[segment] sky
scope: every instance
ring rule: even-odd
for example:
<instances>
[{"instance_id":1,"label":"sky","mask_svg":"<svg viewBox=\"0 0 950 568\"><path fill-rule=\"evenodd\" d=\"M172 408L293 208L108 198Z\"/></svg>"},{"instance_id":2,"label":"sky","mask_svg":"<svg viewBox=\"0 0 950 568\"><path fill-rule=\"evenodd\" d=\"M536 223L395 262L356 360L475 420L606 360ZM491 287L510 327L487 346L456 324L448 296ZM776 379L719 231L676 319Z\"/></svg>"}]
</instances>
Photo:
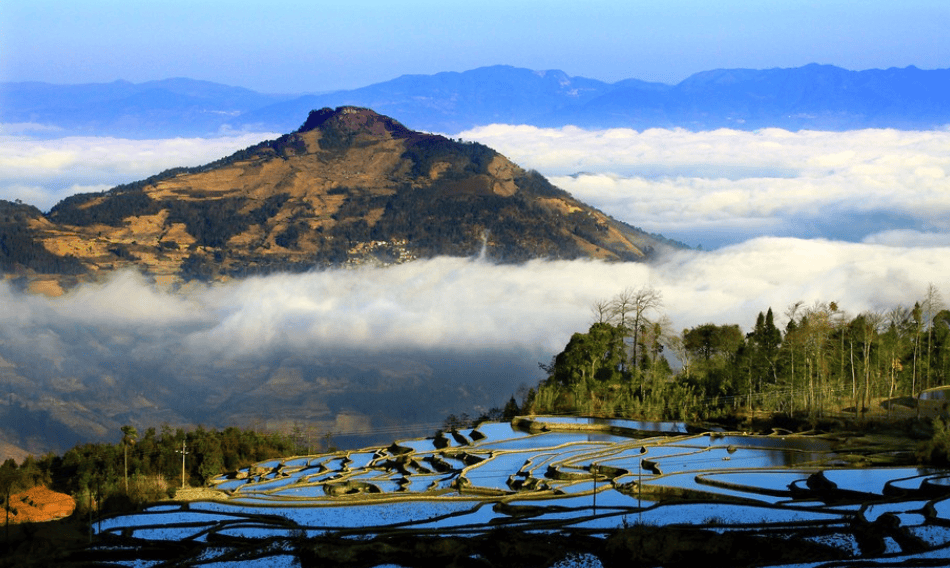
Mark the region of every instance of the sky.
<instances>
[{"instance_id":1,"label":"sky","mask_svg":"<svg viewBox=\"0 0 950 568\"><path fill-rule=\"evenodd\" d=\"M135 82L180 77L208 80L270 93L319 92L363 86L408 74L429 74L503 64L539 70L559 69L571 74L610 82L631 78L675 84L693 73L710 69L796 67L811 63L831 64L854 70L914 65L926 69L948 67L950 48L944 33L950 26L950 4L942 0L867 0L745 0L589 1L537 0L468 2L437 0L318 2L291 0L275 3L244 0L166 0L161 2L104 0L4 0L0 14L0 81L41 81L54 83Z\"/></svg>"}]
</instances>

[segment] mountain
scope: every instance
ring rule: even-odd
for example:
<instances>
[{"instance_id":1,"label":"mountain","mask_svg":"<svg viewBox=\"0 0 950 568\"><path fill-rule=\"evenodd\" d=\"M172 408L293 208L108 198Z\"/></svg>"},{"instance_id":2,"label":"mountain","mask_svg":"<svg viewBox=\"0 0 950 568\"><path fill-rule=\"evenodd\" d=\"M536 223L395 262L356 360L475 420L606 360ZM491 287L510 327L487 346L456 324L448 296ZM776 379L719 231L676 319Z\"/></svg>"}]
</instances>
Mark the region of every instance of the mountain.
<instances>
[{"instance_id":1,"label":"mountain","mask_svg":"<svg viewBox=\"0 0 950 568\"><path fill-rule=\"evenodd\" d=\"M633 128L678 127L694 130L706 130L726 127L747 130L776 127L792 130L810 129L835 131L864 128L928 129L950 124L950 70L925 71L912 67L901 69L850 71L828 65L811 64L800 68L759 70L740 69L707 71L693 75L677 85L666 89L645 88L638 84L619 86L611 92L559 116L561 122L590 127L608 127L622 124Z\"/></svg>"},{"instance_id":2,"label":"mountain","mask_svg":"<svg viewBox=\"0 0 950 568\"><path fill-rule=\"evenodd\" d=\"M88 134L142 138L166 136L207 136L235 130L288 132L309 109L347 105L368 107L425 131L451 133L490 123L528 124L545 127L572 125L584 127L675 128L702 130L725 127L748 130L770 127L789 129L840 130L863 128L932 129L950 124L950 69L922 70L915 67L851 71L829 65L812 64L797 68L712 70L698 73L673 86L630 79L612 83L570 76L559 70L537 71L500 65L459 72L445 72L432 75L407 75L357 89L314 95L266 95L243 89L187 79L174 79L138 84L51 85L40 83L0 83L0 122L32 125L34 135Z\"/></svg>"},{"instance_id":3,"label":"mountain","mask_svg":"<svg viewBox=\"0 0 950 568\"><path fill-rule=\"evenodd\" d=\"M612 85L596 80L569 76L560 70L536 71L499 65L462 72L445 72L432 75L405 75L393 80L353 90L317 95L304 96L293 100L284 101L238 116L232 123L232 128L247 129L271 128L275 125L283 126L282 132L290 126L287 121L292 116L299 116L308 109L344 105L369 107L426 131L454 133L479 125L494 123L536 124L561 111L583 105L613 90Z\"/></svg>"},{"instance_id":4,"label":"mountain","mask_svg":"<svg viewBox=\"0 0 950 568\"><path fill-rule=\"evenodd\" d=\"M135 84L125 81L100 84L57 85L38 82L0 83L0 123L35 125L36 133L48 135L83 135L140 138L206 136L221 133L229 121L242 114L293 97L262 94L248 89L183 78L175 78Z\"/></svg>"},{"instance_id":5,"label":"mountain","mask_svg":"<svg viewBox=\"0 0 950 568\"><path fill-rule=\"evenodd\" d=\"M359 89L284 101L235 117L230 127L243 129L285 124L288 116L299 115L300 109L345 104L368 106L432 131L455 132L490 123L528 124L543 127L576 126L596 128L685 128L691 130L707 130L725 127L746 130L774 127L792 130L842 130L864 128L932 129L950 124L950 69L922 70L912 66L902 69L851 71L828 65L811 64L800 68L756 70L744 69L716 70L698 73L673 86L630 79L610 84L553 71L540 72L503 66L488 67L460 73L441 73L429 76L407 76Z\"/></svg>"},{"instance_id":6,"label":"mountain","mask_svg":"<svg viewBox=\"0 0 950 568\"><path fill-rule=\"evenodd\" d=\"M497 262L519 262L535 258L643 260L659 247L674 243L619 222L571 197L535 172L526 171L486 146L413 131L394 120L361 107L314 110L298 130L203 166L175 169L104 192L69 196L45 214L27 204L0 202L0 265L5 273L54 288L122 268L138 268L163 284L283 271L301 271L330 266L397 263L418 258L483 255Z\"/></svg>"}]
</instances>

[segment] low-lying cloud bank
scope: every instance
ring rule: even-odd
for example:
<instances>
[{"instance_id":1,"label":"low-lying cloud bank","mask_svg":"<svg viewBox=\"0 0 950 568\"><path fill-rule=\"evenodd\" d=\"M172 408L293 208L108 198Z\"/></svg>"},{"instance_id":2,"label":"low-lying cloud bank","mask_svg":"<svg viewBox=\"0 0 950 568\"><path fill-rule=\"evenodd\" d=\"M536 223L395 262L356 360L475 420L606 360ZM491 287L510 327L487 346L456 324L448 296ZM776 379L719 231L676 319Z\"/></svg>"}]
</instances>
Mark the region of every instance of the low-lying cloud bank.
<instances>
[{"instance_id":1,"label":"low-lying cloud bank","mask_svg":"<svg viewBox=\"0 0 950 568\"><path fill-rule=\"evenodd\" d=\"M296 424L336 433L374 431L377 437L339 438L338 443L357 445L430 434L449 413L476 413L504 403L523 386L533 386L542 376L536 363L550 361L576 331L585 331L593 319L592 305L627 288L652 287L660 291L674 332L707 322L736 323L749 330L758 312L772 307L783 326L783 312L792 303L836 302L846 312L884 311L922 299L930 282L946 292L950 277L950 246L924 248L784 238L762 238L712 251L676 251L650 265L591 261L533 261L517 267L464 258L436 258L383 269L331 270L302 274L282 274L211 285L192 285L177 291L159 290L135 273L121 273L102 285L83 285L58 298L28 295L0 282L0 401L0 436L37 453L93 439L113 440L121 425L201 424L220 427L234 425L290 430Z\"/></svg>"},{"instance_id":2,"label":"low-lying cloud bank","mask_svg":"<svg viewBox=\"0 0 950 568\"><path fill-rule=\"evenodd\" d=\"M650 231L712 249L762 235L881 242L874 234L896 230L920 232L919 242L945 241L950 227L950 130L928 131L865 130L842 132L792 132L776 129L748 132L725 130L706 132L653 129L641 132L627 129L588 131L572 127L545 129L527 126L492 125L460 133L461 137L486 143L520 164L547 174L556 185L618 218Z\"/></svg>"},{"instance_id":3,"label":"low-lying cloud bank","mask_svg":"<svg viewBox=\"0 0 950 568\"><path fill-rule=\"evenodd\" d=\"M0 333L5 359L51 361L59 368L56 353L66 353L79 336L100 336L101 343L121 345L131 357L157 361L185 357L202 365L224 360L264 361L293 354L347 351L384 352L411 350L487 352L518 348L545 360L559 352L574 331L585 330L592 318L591 305L630 287L651 286L663 293L664 310L677 330L713 321L751 326L758 311L772 307L778 314L794 302L834 301L851 313L909 305L923 297L930 282L945 290L950 281L950 247L906 248L889 245L780 238L763 238L709 252L686 251L671 253L653 265L588 261L534 261L517 267L463 258L437 258L383 269L331 270L295 275L281 274L221 284L188 287L178 292L157 290L134 273L121 273L105 284L82 286L57 299L28 295L0 284Z\"/></svg>"}]
</instances>

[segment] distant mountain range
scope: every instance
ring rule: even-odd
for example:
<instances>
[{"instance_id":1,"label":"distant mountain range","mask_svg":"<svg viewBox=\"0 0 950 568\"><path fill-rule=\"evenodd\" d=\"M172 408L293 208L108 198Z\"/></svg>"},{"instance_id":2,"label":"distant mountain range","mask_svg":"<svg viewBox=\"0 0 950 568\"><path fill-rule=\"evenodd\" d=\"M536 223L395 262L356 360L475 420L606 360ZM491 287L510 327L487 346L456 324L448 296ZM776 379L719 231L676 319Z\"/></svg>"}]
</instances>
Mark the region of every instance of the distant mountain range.
<instances>
[{"instance_id":1,"label":"distant mountain range","mask_svg":"<svg viewBox=\"0 0 950 568\"><path fill-rule=\"evenodd\" d=\"M572 125L583 127L678 128L705 130L725 127L746 130L774 127L786 129L843 130L863 128L928 129L950 125L950 69L922 70L915 67L851 71L828 65L813 64L798 68L758 70L740 69L707 71L693 75L675 86L630 79L613 83L569 76L560 70L536 71L506 66L485 67L464 72L447 72L430 75L405 75L392 80L352 90L306 95L267 95L244 89L188 79L172 79L136 84L121 81L107 84L55 85L40 83L0 83L0 123L17 124L34 134L53 136L80 134L140 138L176 136L206 136L234 130L288 132L312 109L350 105L372 108L418 130L451 133L490 123L528 124L545 127Z\"/></svg>"}]
</instances>

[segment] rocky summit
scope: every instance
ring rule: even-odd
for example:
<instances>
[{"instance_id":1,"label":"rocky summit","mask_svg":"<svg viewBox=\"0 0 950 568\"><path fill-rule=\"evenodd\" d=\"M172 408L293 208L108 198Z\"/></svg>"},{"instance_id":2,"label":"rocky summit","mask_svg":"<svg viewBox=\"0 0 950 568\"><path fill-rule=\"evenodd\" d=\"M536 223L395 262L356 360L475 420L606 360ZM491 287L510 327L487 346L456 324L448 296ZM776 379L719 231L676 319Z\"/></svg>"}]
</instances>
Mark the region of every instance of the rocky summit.
<instances>
[{"instance_id":1,"label":"rocky summit","mask_svg":"<svg viewBox=\"0 0 950 568\"><path fill-rule=\"evenodd\" d=\"M29 205L0 201L0 263L7 278L16 278L35 290L50 293L118 269L131 268L143 271L160 284L175 284L195 279L214 280L273 272L368 264L383 265L442 255L483 256L495 262L519 262L537 258L560 259L592 258L624 261L643 260L668 241L625 224L580 202L533 171L526 171L485 145L410 130L397 121L362 107L313 110L300 128L275 140L266 141L209 164L192 168L177 168L100 193L78 194L61 201L46 214Z\"/></svg>"}]
</instances>

